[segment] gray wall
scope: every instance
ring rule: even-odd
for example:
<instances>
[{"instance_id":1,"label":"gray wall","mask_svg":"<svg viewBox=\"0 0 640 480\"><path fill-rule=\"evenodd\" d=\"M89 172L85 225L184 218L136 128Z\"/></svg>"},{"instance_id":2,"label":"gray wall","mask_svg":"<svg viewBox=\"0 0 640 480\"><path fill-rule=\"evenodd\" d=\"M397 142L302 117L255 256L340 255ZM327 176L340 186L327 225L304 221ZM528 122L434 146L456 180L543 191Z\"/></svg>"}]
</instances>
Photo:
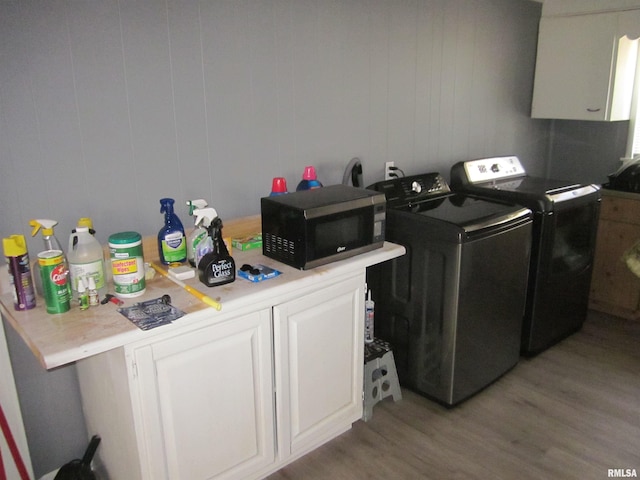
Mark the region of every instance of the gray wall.
<instances>
[{"instance_id":1,"label":"gray wall","mask_svg":"<svg viewBox=\"0 0 640 480\"><path fill-rule=\"evenodd\" d=\"M599 184L608 182L607 175L617 170L621 164L620 160L625 154L629 125L629 121L610 122L553 120L551 124L551 156L548 176L552 178L559 178L584 183L595 183Z\"/></svg>"},{"instance_id":2,"label":"gray wall","mask_svg":"<svg viewBox=\"0 0 640 480\"><path fill-rule=\"evenodd\" d=\"M339 183L348 160L355 156L362 158L366 184L382 179L383 162L392 160L408 174L438 170L448 178L449 166L459 160L492 155L517 154L531 174L546 173L550 121L529 119L540 3L524 0L403 0L121 1L3 0L0 9L0 235L28 234L30 218L52 218L59 221L58 236L64 244L78 217L92 216L101 242L116 231L136 230L145 235L155 234L162 224L158 200L166 195L176 198L180 216L186 221L186 199L205 197L224 219L259 212L259 198L268 193L272 176L284 176L293 190L305 165L315 165L324 184ZM30 443L37 475L81 453L70 448L69 458L46 456L63 431L73 445L85 444L87 432L65 426L70 412L54 407L67 396L75 406L78 393L72 375L27 368L14 361ZM42 392L52 375L59 376L61 401L49 402ZM45 412L61 425L46 427L34 412ZM41 240L29 239L32 256L40 250ZM12 355L21 347L13 340Z\"/></svg>"}]
</instances>

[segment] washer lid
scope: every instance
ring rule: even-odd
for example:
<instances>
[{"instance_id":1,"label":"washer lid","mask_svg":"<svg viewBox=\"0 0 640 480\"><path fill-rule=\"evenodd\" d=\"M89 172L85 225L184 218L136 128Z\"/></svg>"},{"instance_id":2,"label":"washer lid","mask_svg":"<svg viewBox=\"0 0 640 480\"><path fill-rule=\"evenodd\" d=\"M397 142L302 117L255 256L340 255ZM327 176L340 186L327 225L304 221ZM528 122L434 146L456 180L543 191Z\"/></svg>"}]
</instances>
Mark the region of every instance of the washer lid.
<instances>
[{"instance_id":1,"label":"washer lid","mask_svg":"<svg viewBox=\"0 0 640 480\"><path fill-rule=\"evenodd\" d=\"M487 199L482 199L474 196L458 194L451 194L446 197L430 200L396 209L400 211L417 215L431 222L438 222L455 226L465 231L476 230L482 228L487 228L523 217L530 216L531 211L521 206Z\"/></svg>"}]
</instances>

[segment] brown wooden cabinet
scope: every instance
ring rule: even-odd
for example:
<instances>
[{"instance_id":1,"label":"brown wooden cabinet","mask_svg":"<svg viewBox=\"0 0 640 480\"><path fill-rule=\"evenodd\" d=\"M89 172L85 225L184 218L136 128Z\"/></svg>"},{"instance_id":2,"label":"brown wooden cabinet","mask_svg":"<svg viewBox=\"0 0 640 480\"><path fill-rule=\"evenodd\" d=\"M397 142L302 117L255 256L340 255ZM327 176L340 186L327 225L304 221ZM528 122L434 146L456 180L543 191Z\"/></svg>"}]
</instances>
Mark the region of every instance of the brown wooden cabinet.
<instances>
[{"instance_id":1,"label":"brown wooden cabinet","mask_svg":"<svg viewBox=\"0 0 640 480\"><path fill-rule=\"evenodd\" d=\"M592 309L630 319L640 319L640 279L630 271L623 259L624 253L640 239L640 194L603 190L602 202L598 230L593 272L591 284L589 305Z\"/></svg>"}]
</instances>

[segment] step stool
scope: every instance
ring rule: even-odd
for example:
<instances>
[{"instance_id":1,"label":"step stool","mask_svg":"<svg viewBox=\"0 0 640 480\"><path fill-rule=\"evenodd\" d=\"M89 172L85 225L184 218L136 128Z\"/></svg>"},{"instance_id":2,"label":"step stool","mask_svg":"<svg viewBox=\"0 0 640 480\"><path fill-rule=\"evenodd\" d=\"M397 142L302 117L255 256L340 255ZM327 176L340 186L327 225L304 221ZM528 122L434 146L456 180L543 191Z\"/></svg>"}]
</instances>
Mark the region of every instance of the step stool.
<instances>
[{"instance_id":1,"label":"step stool","mask_svg":"<svg viewBox=\"0 0 640 480\"><path fill-rule=\"evenodd\" d=\"M388 342L375 338L373 342L365 344L364 391L363 421L368 421L372 416L373 406L380 401L387 397L392 396L394 401L402 400L402 396L391 346Z\"/></svg>"}]
</instances>

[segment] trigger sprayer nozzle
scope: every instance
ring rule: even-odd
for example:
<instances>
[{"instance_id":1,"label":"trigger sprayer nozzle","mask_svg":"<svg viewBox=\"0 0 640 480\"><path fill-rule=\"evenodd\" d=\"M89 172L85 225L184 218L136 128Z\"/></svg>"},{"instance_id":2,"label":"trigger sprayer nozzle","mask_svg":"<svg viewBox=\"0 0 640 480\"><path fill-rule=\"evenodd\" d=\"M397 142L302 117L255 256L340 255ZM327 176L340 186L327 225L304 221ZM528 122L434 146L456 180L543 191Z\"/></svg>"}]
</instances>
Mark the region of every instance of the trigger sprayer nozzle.
<instances>
[{"instance_id":1,"label":"trigger sprayer nozzle","mask_svg":"<svg viewBox=\"0 0 640 480\"><path fill-rule=\"evenodd\" d=\"M195 223L196 226L202 223L205 228L209 227L214 219L218 217L217 211L213 208L208 207L210 208L195 209L193 214L196 218Z\"/></svg>"},{"instance_id":2,"label":"trigger sprayer nozzle","mask_svg":"<svg viewBox=\"0 0 640 480\"><path fill-rule=\"evenodd\" d=\"M35 219L28 222L33 228L31 235L35 236L42 227L42 232L43 236L50 236L54 234L54 228L58 222L54 220L46 219Z\"/></svg>"},{"instance_id":3,"label":"trigger sprayer nozzle","mask_svg":"<svg viewBox=\"0 0 640 480\"><path fill-rule=\"evenodd\" d=\"M161 206L160 213L173 213L173 207L175 200L172 198L163 198L160 200Z\"/></svg>"},{"instance_id":4,"label":"trigger sprayer nozzle","mask_svg":"<svg viewBox=\"0 0 640 480\"><path fill-rule=\"evenodd\" d=\"M195 210L199 209L203 209L208 206L208 204L206 200L202 199L198 199L194 200L190 200L186 202L189 208L189 215L193 217Z\"/></svg>"}]
</instances>

